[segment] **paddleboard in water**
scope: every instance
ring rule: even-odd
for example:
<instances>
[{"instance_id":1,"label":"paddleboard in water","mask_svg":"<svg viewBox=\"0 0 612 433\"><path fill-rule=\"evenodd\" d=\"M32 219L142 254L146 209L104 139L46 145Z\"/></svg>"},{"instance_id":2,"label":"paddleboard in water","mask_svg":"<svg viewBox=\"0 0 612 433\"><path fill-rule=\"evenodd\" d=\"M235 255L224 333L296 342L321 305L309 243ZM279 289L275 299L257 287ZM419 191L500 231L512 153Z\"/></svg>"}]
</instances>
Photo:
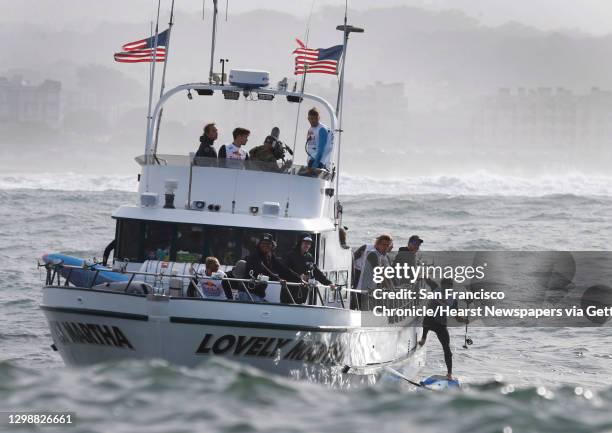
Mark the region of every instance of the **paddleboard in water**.
<instances>
[{"instance_id":1,"label":"paddleboard in water","mask_svg":"<svg viewBox=\"0 0 612 433\"><path fill-rule=\"evenodd\" d=\"M449 380L446 376L438 375L434 375L428 377L422 381L421 380L421 385L430 389L437 390L442 390L454 388L460 388L460 383L457 379Z\"/></svg>"}]
</instances>

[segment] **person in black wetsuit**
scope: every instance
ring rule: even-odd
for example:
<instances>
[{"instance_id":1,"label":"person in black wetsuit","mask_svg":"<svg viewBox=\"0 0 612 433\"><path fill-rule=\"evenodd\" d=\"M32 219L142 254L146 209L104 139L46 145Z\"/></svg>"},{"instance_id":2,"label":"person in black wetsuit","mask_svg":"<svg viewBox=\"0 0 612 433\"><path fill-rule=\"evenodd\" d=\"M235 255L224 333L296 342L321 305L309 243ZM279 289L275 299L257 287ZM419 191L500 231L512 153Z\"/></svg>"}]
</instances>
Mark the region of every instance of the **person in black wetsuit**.
<instances>
[{"instance_id":1,"label":"person in black wetsuit","mask_svg":"<svg viewBox=\"0 0 612 433\"><path fill-rule=\"evenodd\" d=\"M200 138L200 145L198 150L194 156L198 157L217 158L217 153L213 146L215 141L218 137L218 131L214 123L210 123L204 126L203 134Z\"/></svg>"},{"instance_id":2,"label":"person in black wetsuit","mask_svg":"<svg viewBox=\"0 0 612 433\"><path fill-rule=\"evenodd\" d=\"M289 279L289 281L297 283L307 282L312 274L315 280L325 285L333 286L332 282L328 280L316 265L314 258L309 251L313 243L312 237L308 234L304 234L299 239L295 247L287 256L285 260L286 265L294 274ZM281 293L280 299L282 303L292 303L291 295L297 305L307 302L308 290L302 287L293 286L288 288L291 296L284 289Z\"/></svg>"},{"instance_id":3,"label":"person in black wetsuit","mask_svg":"<svg viewBox=\"0 0 612 433\"><path fill-rule=\"evenodd\" d=\"M273 252L273 245L274 241L271 234L264 234L260 241L258 242L256 250L247 258L245 270L246 275L245 278L250 278L251 274L255 279L260 275L268 276L271 281L279 281L283 283L294 274ZM251 296L255 302L265 302L267 283L263 282L256 284L254 288L250 290ZM244 289L239 288L237 300L242 301L250 301L251 299Z\"/></svg>"},{"instance_id":4,"label":"person in black wetsuit","mask_svg":"<svg viewBox=\"0 0 612 433\"><path fill-rule=\"evenodd\" d=\"M450 337L447 326L447 315L443 314L432 316L427 315L423 321L423 333L421 339L418 344L422 346L425 344L428 332L431 331L435 333L443 348L445 362L447 369L447 378L452 381L452 352L450 346ZM427 309L434 309L438 306L448 306L452 309L456 309L458 304L456 299L445 299L446 290L452 289L453 283L452 279L447 278L441 280L440 286L430 279L425 280L430 287L432 292L437 293L441 293L441 299L430 299L427 304ZM457 316L456 320L462 322L468 321L468 319Z\"/></svg>"}]
</instances>

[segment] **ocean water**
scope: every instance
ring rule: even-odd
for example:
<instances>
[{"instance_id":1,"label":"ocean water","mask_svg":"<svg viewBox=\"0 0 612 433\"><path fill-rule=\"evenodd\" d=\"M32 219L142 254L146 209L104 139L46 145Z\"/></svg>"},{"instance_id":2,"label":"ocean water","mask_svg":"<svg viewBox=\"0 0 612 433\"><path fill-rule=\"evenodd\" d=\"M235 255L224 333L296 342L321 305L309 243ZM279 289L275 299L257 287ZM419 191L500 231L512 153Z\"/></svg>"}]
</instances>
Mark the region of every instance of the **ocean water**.
<instances>
[{"instance_id":1,"label":"ocean water","mask_svg":"<svg viewBox=\"0 0 612 433\"><path fill-rule=\"evenodd\" d=\"M135 201L136 176L102 176L30 174L0 175L0 367L0 410L75 411L77 424L66 431L85 432L393 432L493 433L528 432L612 432L612 328L477 328L468 330L475 345L463 350L463 329L453 327L451 334L455 371L465 385L461 391L446 393L422 392L389 377L372 387L344 390L273 376L232 363L214 360L194 369L172 366L158 360L97 365L85 368L66 368L50 347L51 339L39 306L44 275L36 268L36 259L45 252L56 251L83 257L99 256L115 231L109 214L119 205ZM555 178L521 179L478 173L468 176L380 180L347 176L341 185L349 243L358 246L385 231L394 236L396 248L415 232L425 239L424 250L608 250L612 234L612 179L587 177L577 174ZM430 338L423 376L444 372L443 356L435 338ZM0 431L9 431L6 425L0 425Z\"/></svg>"}]
</instances>

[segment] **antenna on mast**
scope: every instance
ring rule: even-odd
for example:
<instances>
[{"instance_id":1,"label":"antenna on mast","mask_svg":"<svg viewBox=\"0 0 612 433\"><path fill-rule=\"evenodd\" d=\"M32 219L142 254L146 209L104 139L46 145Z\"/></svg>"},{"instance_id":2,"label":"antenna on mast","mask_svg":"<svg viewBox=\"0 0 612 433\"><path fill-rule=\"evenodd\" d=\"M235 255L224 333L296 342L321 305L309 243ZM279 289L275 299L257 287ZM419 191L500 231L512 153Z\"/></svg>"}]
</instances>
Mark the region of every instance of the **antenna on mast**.
<instances>
[{"instance_id":1,"label":"antenna on mast","mask_svg":"<svg viewBox=\"0 0 612 433\"><path fill-rule=\"evenodd\" d=\"M165 84L166 72L170 48L170 38L172 30L174 23L174 5L176 1L172 0L166 40L166 49L160 89L160 100L164 93L165 88ZM158 120L156 126L155 136L154 151L154 156L157 152L158 142L160 126L162 120L163 112L163 108L159 112Z\"/></svg>"},{"instance_id":2,"label":"antenna on mast","mask_svg":"<svg viewBox=\"0 0 612 433\"><path fill-rule=\"evenodd\" d=\"M214 60L216 41L217 16L218 14L218 5L217 7L218 0L213 0L213 22L212 33L211 52L210 61L209 80L209 84L213 84L213 74Z\"/></svg>"},{"instance_id":3,"label":"antenna on mast","mask_svg":"<svg viewBox=\"0 0 612 433\"><path fill-rule=\"evenodd\" d=\"M347 22L348 0L345 0L345 5L344 24L336 27L336 29L343 32L344 36L343 40L342 63L339 82L338 95L336 109L336 116L338 120L338 147L337 158L336 189L336 214L337 226L341 226L342 207L339 200L339 187L340 169L341 153L342 125L343 103L344 90L345 68L347 53L348 40L351 33L363 33L365 29L349 25ZM341 218L337 218L339 214Z\"/></svg>"},{"instance_id":4,"label":"antenna on mast","mask_svg":"<svg viewBox=\"0 0 612 433\"><path fill-rule=\"evenodd\" d=\"M336 115L339 116L341 110L343 99L344 84L345 72L345 67L347 52L348 41L350 33L363 33L364 29L347 24L347 18L348 0L345 0L345 7L344 24L336 27L336 29L344 33L343 49L342 58L342 64L340 76L337 102L336 109Z\"/></svg>"},{"instance_id":5,"label":"antenna on mast","mask_svg":"<svg viewBox=\"0 0 612 433\"><path fill-rule=\"evenodd\" d=\"M157 9L155 29L154 31L153 48L151 52L150 78L147 121L147 140L146 144L147 150L147 157L151 156L153 136L150 136L149 131L153 122L151 110L152 112L153 93L155 78L155 68L157 61L157 51L159 31L159 23L161 0L158 0Z\"/></svg>"}]
</instances>

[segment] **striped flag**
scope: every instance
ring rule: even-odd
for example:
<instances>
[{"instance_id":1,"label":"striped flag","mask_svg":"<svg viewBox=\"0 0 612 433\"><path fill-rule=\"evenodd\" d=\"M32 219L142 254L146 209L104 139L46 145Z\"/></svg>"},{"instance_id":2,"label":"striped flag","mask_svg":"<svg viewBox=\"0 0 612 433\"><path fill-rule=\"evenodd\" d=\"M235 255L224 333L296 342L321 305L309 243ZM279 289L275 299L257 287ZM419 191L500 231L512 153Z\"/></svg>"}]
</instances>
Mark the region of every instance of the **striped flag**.
<instances>
[{"instance_id":1,"label":"striped flag","mask_svg":"<svg viewBox=\"0 0 612 433\"><path fill-rule=\"evenodd\" d=\"M152 62L154 57L156 62L164 62L166 58L166 48L168 37L168 30L165 30L157 35L157 46L155 46L155 36L133 42L127 43L122 46L123 52L115 53L114 56L115 61L129 63Z\"/></svg>"},{"instance_id":2,"label":"striped flag","mask_svg":"<svg viewBox=\"0 0 612 433\"><path fill-rule=\"evenodd\" d=\"M294 75L300 75L305 73L318 73L338 75L338 64L343 50L343 46L339 45L328 48L311 49L306 47L302 41L296 39L299 46L293 53L295 56L295 66Z\"/></svg>"}]
</instances>

